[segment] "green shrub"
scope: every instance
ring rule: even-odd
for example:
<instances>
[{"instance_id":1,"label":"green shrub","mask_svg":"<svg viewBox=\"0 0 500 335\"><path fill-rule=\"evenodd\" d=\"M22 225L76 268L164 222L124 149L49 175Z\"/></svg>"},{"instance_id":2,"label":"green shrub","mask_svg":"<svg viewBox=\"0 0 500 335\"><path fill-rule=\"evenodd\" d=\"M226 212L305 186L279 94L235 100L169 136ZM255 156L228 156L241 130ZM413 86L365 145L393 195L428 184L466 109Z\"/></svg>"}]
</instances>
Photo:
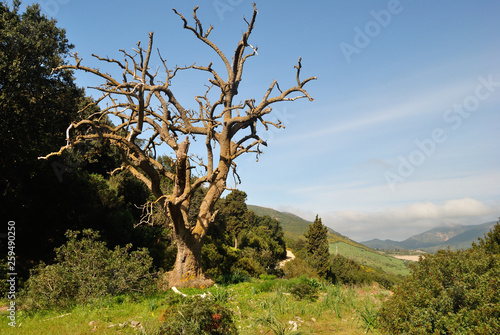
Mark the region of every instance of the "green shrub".
<instances>
[{"instance_id":1,"label":"green shrub","mask_svg":"<svg viewBox=\"0 0 500 335\"><path fill-rule=\"evenodd\" d=\"M250 254L249 257L245 256L239 259L236 264L235 267L247 273L251 276L257 277L261 274L266 273L265 269L253 255L257 253L252 249L248 248L245 249L246 253Z\"/></svg>"},{"instance_id":2,"label":"green shrub","mask_svg":"<svg viewBox=\"0 0 500 335\"><path fill-rule=\"evenodd\" d=\"M300 300L306 299L307 300L312 301L316 301L318 298L318 287L307 282L301 282L297 284L296 284L291 287L290 292L293 296Z\"/></svg>"},{"instance_id":3,"label":"green shrub","mask_svg":"<svg viewBox=\"0 0 500 335\"><path fill-rule=\"evenodd\" d=\"M480 248L452 252L448 250L442 250L434 255L428 255L412 267L410 275L395 289L393 297L384 303L380 315L381 326L390 334L449 334L454 333L465 334L500 334L500 255L489 253Z\"/></svg>"},{"instance_id":4,"label":"green shrub","mask_svg":"<svg viewBox=\"0 0 500 335\"><path fill-rule=\"evenodd\" d=\"M216 286L212 288L209 291L212 296L212 300L217 303L225 303L230 299L231 295L228 289L222 287L218 287Z\"/></svg>"},{"instance_id":5,"label":"green shrub","mask_svg":"<svg viewBox=\"0 0 500 335\"><path fill-rule=\"evenodd\" d=\"M306 261L300 258L294 258L294 259L285 263L283 270L285 278L289 279L293 278L297 278L303 275L310 277L316 277L318 276L316 272L313 268L308 265Z\"/></svg>"},{"instance_id":6,"label":"green shrub","mask_svg":"<svg viewBox=\"0 0 500 335\"><path fill-rule=\"evenodd\" d=\"M269 280L276 279L277 276L275 275L265 274L261 274L259 277L259 279L264 280Z\"/></svg>"},{"instance_id":7,"label":"green shrub","mask_svg":"<svg viewBox=\"0 0 500 335\"><path fill-rule=\"evenodd\" d=\"M255 284L254 287L257 292L269 292L273 290L281 282L277 279L272 279L270 280L266 280Z\"/></svg>"},{"instance_id":8,"label":"green shrub","mask_svg":"<svg viewBox=\"0 0 500 335\"><path fill-rule=\"evenodd\" d=\"M163 323L160 333L168 335L194 335L223 334L230 335L237 334L237 330L233 318L232 312L227 308L221 306L210 300L197 297L191 298L183 298L181 302L164 311L160 316L160 319Z\"/></svg>"},{"instance_id":9,"label":"green shrub","mask_svg":"<svg viewBox=\"0 0 500 335\"><path fill-rule=\"evenodd\" d=\"M222 285L231 284L236 284L238 283L250 281L251 278L249 274L245 271L237 268L232 272L223 276L220 278L219 283L224 284Z\"/></svg>"},{"instance_id":10,"label":"green shrub","mask_svg":"<svg viewBox=\"0 0 500 335\"><path fill-rule=\"evenodd\" d=\"M117 247L113 250L107 248L105 242L98 241L99 233L91 230L84 230L82 238L78 239L79 231L68 231L66 235L68 239L67 243L56 250L56 263L49 265L41 264L33 269L27 283L27 288L23 296L27 307L35 309L40 308L67 307L75 303L85 303L109 295L115 295L133 292L141 292L152 287L153 282L149 270L152 265L152 260L146 249L130 252L131 244L123 248Z\"/></svg>"},{"instance_id":11,"label":"green shrub","mask_svg":"<svg viewBox=\"0 0 500 335\"><path fill-rule=\"evenodd\" d=\"M329 275L328 279L329 279L334 283L340 283L350 285L356 285L370 283L371 281L370 275L368 273L360 264L353 260L347 258L341 255L336 255L330 257L331 266Z\"/></svg>"}]
</instances>

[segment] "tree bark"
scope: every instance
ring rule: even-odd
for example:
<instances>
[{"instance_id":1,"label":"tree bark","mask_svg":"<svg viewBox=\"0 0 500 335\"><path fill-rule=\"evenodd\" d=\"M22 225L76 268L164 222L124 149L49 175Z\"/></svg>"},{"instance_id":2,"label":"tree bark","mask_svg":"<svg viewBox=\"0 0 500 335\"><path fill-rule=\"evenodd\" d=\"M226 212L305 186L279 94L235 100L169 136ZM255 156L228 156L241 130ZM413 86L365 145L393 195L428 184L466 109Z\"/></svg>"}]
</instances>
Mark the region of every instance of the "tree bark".
<instances>
[{"instance_id":1,"label":"tree bark","mask_svg":"<svg viewBox=\"0 0 500 335\"><path fill-rule=\"evenodd\" d=\"M173 270L167 273L168 287L208 287L213 285L213 281L205 277L201 265L201 252L203 241L198 241L190 234L186 236L177 236L176 240L177 248L177 255L175 265Z\"/></svg>"}]
</instances>

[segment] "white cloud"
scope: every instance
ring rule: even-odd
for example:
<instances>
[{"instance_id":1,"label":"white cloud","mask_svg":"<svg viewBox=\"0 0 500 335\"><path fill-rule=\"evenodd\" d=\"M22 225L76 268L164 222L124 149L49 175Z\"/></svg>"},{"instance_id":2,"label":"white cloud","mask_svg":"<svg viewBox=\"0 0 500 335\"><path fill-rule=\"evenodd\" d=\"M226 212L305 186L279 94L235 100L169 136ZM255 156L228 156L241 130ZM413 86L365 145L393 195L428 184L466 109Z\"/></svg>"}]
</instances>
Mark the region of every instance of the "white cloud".
<instances>
[{"instance_id":1,"label":"white cloud","mask_svg":"<svg viewBox=\"0 0 500 335\"><path fill-rule=\"evenodd\" d=\"M374 238L400 240L406 239L412 235L417 234L438 226L456 224L480 224L497 218L500 212L500 206L488 206L477 200L470 198L448 200L442 204L428 202L417 202L401 208L394 208L376 212L346 211L327 212L321 215L323 223L335 230L356 240L361 241Z\"/></svg>"}]
</instances>

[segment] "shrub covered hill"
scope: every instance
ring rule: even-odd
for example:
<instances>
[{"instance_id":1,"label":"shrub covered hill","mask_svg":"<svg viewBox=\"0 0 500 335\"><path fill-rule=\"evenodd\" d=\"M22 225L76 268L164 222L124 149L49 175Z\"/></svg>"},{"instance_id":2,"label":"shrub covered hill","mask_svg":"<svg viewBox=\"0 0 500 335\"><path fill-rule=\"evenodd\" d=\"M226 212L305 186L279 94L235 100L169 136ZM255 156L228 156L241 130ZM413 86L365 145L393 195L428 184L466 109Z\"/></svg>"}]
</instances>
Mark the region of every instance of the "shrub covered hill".
<instances>
[{"instance_id":1,"label":"shrub covered hill","mask_svg":"<svg viewBox=\"0 0 500 335\"><path fill-rule=\"evenodd\" d=\"M364 266L375 268L397 275L406 275L409 273L408 264L409 262L382 254L343 235L328 227L328 241L331 254L338 254L355 261ZM282 212L269 208L252 205L247 205L248 209L260 216L269 216L279 221L283 228L285 238L291 240L298 240L304 238L304 234L307 230L310 222L290 213Z\"/></svg>"},{"instance_id":2,"label":"shrub covered hill","mask_svg":"<svg viewBox=\"0 0 500 335\"><path fill-rule=\"evenodd\" d=\"M293 239L303 238L308 227L312 222L305 220L294 214L286 212L282 212L269 208L252 205L247 205L248 209L252 211L259 216L269 216L279 221L283 228L285 237ZM330 242L333 243L341 241L354 244L362 248L368 248L353 241L328 227L328 237Z\"/></svg>"}]
</instances>

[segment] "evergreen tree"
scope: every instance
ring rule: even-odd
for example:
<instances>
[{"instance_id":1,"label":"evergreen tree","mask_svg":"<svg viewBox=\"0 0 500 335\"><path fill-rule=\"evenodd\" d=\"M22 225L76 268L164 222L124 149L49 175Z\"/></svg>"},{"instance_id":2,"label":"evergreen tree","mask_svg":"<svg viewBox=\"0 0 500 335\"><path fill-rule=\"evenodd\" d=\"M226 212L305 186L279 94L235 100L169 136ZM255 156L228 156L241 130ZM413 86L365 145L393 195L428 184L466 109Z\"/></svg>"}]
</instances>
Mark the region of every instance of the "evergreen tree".
<instances>
[{"instance_id":1,"label":"evergreen tree","mask_svg":"<svg viewBox=\"0 0 500 335\"><path fill-rule=\"evenodd\" d=\"M31 180L44 166L37 158L47 151L56 150L65 137L65 130L77 114L75 110L83 97L83 90L77 88L73 81L72 71L67 70L53 71L53 69L64 64L64 60L73 46L66 39L65 30L57 27L56 22L42 15L39 5L28 6L23 14L19 12L20 1L14 1L12 9L5 3L0 3L0 140L2 151L0 158L0 168L2 172L0 179L0 189L5 197L21 202L25 185L30 184Z\"/></svg>"},{"instance_id":2,"label":"evergreen tree","mask_svg":"<svg viewBox=\"0 0 500 335\"><path fill-rule=\"evenodd\" d=\"M306 247L308 255L308 259L309 265L315 269L320 277L325 278L328 274L330 269L329 258L329 245L327 236L328 230L322 223L322 220L317 215L313 223L309 225L307 233L305 234L306 240Z\"/></svg>"},{"instance_id":3,"label":"evergreen tree","mask_svg":"<svg viewBox=\"0 0 500 335\"><path fill-rule=\"evenodd\" d=\"M234 248L238 249L238 240L239 236L242 231L247 225L247 217L246 217L248 210L245 202L248 195L244 192L239 190L234 190L223 199L220 203L220 209L218 214L220 218L225 221L227 231L228 231L233 239L234 243Z\"/></svg>"}]
</instances>

